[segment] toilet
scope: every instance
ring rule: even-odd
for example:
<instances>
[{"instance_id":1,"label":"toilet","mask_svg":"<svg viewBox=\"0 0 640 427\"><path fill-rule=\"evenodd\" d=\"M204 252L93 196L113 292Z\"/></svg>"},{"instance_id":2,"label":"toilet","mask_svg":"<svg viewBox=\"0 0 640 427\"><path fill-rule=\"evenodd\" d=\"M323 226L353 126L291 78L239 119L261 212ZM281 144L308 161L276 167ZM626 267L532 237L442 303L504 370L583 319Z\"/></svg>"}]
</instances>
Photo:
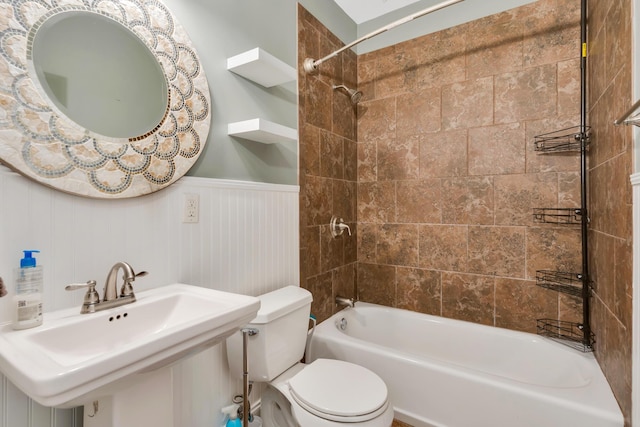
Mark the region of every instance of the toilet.
<instances>
[{"instance_id":1,"label":"toilet","mask_svg":"<svg viewBox=\"0 0 640 427\"><path fill-rule=\"evenodd\" d=\"M388 427L392 426L394 411L389 401L386 384L374 372L355 364L337 360L319 359L307 364L301 362L305 349L312 296L307 290L293 285L259 296L262 305L256 316L248 326L259 331L256 335L248 337L248 377L250 381L267 383L261 395L261 416L264 427L335 427L348 425L354 427ZM242 333L238 332L227 339L227 352L230 370L233 376L242 379L243 367Z\"/></svg>"}]
</instances>

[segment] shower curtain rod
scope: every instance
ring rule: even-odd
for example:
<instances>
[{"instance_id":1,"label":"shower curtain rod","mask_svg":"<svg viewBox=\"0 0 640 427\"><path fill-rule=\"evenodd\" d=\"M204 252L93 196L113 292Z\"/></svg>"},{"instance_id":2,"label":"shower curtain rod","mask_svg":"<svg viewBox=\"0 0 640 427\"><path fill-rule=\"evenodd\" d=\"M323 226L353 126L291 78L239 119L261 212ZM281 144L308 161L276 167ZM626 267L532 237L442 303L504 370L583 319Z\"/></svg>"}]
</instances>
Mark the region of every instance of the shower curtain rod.
<instances>
[{"instance_id":1,"label":"shower curtain rod","mask_svg":"<svg viewBox=\"0 0 640 427\"><path fill-rule=\"evenodd\" d=\"M391 23L360 38L324 57L317 60L310 58L306 58L303 63L303 68L306 73L310 74L318 70L318 66L322 63L336 56L342 52L362 42L389 30L415 19L444 8L463 1L465 0L448 0L433 6L425 9Z\"/></svg>"},{"instance_id":2,"label":"shower curtain rod","mask_svg":"<svg viewBox=\"0 0 640 427\"><path fill-rule=\"evenodd\" d=\"M627 125L631 124L633 125L640 126L640 118L636 115L630 117L634 112L640 108L640 99L634 103L632 107L628 110L618 119L614 121L614 125L623 125L621 124Z\"/></svg>"}]
</instances>

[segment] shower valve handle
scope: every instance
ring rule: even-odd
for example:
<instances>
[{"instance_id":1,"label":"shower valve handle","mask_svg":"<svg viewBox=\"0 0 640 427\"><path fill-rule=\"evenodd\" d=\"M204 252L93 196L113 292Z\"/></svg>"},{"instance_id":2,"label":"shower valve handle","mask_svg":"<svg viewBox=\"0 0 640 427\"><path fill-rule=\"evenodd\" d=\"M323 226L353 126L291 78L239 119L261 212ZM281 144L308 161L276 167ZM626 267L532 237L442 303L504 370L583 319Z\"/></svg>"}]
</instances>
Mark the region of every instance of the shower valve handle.
<instances>
[{"instance_id":1,"label":"shower valve handle","mask_svg":"<svg viewBox=\"0 0 640 427\"><path fill-rule=\"evenodd\" d=\"M330 229L333 237L335 238L343 234L346 229L350 237L351 235L351 231L349 225L345 224L343 219L333 216L330 223Z\"/></svg>"}]
</instances>

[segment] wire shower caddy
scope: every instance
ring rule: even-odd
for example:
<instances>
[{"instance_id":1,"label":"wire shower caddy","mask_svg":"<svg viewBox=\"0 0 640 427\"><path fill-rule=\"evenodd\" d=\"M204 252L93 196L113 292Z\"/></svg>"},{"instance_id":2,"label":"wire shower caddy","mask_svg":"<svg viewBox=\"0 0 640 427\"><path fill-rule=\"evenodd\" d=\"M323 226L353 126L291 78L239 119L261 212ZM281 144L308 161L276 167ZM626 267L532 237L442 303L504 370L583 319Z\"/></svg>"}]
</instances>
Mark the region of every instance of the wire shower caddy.
<instances>
[{"instance_id":1,"label":"wire shower caddy","mask_svg":"<svg viewBox=\"0 0 640 427\"><path fill-rule=\"evenodd\" d=\"M536 285L559 292L582 299L582 322L574 322L555 319L537 319L537 333L584 352L593 351L595 340L590 324L590 308L591 288L588 258L588 234L587 185L586 179L587 169L587 147L590 141L590 128L586 124L587 103L586 92L587 26L587 0L581 0L581 102L580 125L536 136L534 139L535 151L545 154L580 152L581 206L574 208L539 208L533 210L533 221L539 223L560 224L564 225L579 224L581 230L582 272L571 272L540 270L536 272Z\"/></svg>"}]
</instances>

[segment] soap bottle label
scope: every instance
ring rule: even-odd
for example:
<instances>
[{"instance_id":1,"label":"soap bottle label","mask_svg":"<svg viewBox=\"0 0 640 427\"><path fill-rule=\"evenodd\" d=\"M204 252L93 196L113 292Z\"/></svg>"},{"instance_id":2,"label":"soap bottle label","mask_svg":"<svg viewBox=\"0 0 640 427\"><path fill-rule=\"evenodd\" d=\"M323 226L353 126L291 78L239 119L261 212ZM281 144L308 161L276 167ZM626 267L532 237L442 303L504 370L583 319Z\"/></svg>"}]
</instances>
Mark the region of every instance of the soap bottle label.
<instances>
[{"instance_id":1,"label":"soap bottle label","mask_svg":"<svg viewBox=\"0 0 640 427\"><path fill-rule=\"evenodd\" d=\"M19 322L35 320L36 322L42 315L42 303L38 301L32 300L30 301L26 299L19 299L17 303L18 309L18 314L17 318Z\"/></svg>"},{"instance_id":2,"label":"soap bottle label","mask_svg":"<svg viewBox=\"0 0 640 427\"><path fill-rule=\"evenodd\" d=\"M12 327L17 330L21 329L25 329L41 325L43 322L42 286L43 270L41 266L35 267L21 268L16 271L16 293L13 298L14 309Z\"/></svg>"},{"instance_id":3,"label":"soap bottle label","mask_svg":"<svg viewBox=\"0 0 640 427\"><path fill-rule=\"evenodd\" d=\"M31 268L18 269L18 275L19 275L16 286L16 291L18 294L39 292L41 291L40 287L42 282L43 276L43 271L41 267L35 267Z\"/></svg>"},{"instance_id":4,"label":"soap bottle label","mask_svg":"<svg viewBox=\"0 0 640 427\"><path fill-rule=\"evenodd\" d=\"M16 330L29 328L41 325L43 322L43 313L42 294L38 293L29 293L27 294L15 295L13 298L15 306L14 317L12 327Z\"/></svg>"}]
</instances>

